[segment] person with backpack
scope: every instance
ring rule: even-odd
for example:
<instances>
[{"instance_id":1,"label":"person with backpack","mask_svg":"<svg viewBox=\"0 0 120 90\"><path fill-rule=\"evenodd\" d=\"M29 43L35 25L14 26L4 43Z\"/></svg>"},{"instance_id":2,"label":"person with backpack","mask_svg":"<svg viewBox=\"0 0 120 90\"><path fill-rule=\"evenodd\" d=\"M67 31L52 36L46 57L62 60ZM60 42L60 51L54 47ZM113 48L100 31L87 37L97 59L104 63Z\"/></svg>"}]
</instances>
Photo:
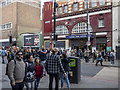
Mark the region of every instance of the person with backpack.
<instances>
[{"instance_id":1,"label":"person with backpack","mask_svg":"<svg viewBox=\"0 0 120 90\"><path fill-rule=\"evenodd\" d=\"M113 49L110 54L111 64L112 66L114 64L114 60L115 54Z\"/></svg>"},{"instance_id":2,"label":"person with backpack","mask_svg":"<svg viewBox=\"0 0 120 90\"><path fill-rule=\"evenodd\" d=\"M35 86L35 90L37 90L37 89L39 85L40 80L43 76L43 66L41 60L40 61L39 57L35 57L35 62L34 60L35 66L35 73L36 71L35 79L36 77Z\"/></svg>"},{"instance_id":3,"label":"person with backpack","mask_svg":"<svg viewBox=\"0 0 120 90\"><path fill-rule=\"evenodd\" d=\"M103 63L101 52L98 52L97 54L97 58L96 67L99 62L101 63L101 66L103 66L102 61Z\"/></svg>"},{"instance_id":4,"label":"person with backpack","mask_svg":"<svg viewBox=\"0 0 120 90\"><path fill-rule=\"evenodd\" d=\"M14 60L11 60L8 64L8 68L7 73L9 80L10 78L10 82L12 89L13 90L23 90L24 86L24 82L25 72L25 63L23 61L23 53L20 51L19 50L16 54L16 56Z\"/></svg>"},{"instance_id":5,"label":"person with backpack","mask_svg":"<svg viewBox=\"0 0 120 90\"><path fill-rule=\"evenodd\" d=\"M1 52L2 60L2 64L5 64L5 56L7 56L7 54L5 50L4 49L3 47Z\"/></svg>"},{"instance_id":6,"label":"person with backpack","mask_svg":"<svg viewBox=\"0 0 120 90\"><path fill-rule=\"evenodd\" d=\"M70 84L68 76L68 74L70 70L69 64L70 60L68 58L67 60L67 55L64 53L62 53L62 57L61 61L64 69L67 75L66 77L65 78L63 73L62 71L60 75L61 75L61 90L63 87L64 81L64 77L65 79L66 80L68 89L70 89Z\"/></svg>"},{"instance_id":7,"label":"person with backpack","mask_svg":"<svg viewBox=\"0 0 120 90\"><path fill-rule=\"evenodd\" d=\"M12 50L9 50L7 57L8 63L12 60L14 60L14 54Z\"/></svg>"},{"instance_id":8,"label":"person with backpack","mask_svg":"<svg viewBox=\"0 0 120 90\"><path fill-rule=\"evenodd\" d=\"M35 87L35 66L33 60L33 56L31 55L28 56L28 60L29 61L25 62L26 67L25 72L25 81L24 79L25 83L25 84L27 88L27 90L33 90Z\"/></svg>"}]
</instances>

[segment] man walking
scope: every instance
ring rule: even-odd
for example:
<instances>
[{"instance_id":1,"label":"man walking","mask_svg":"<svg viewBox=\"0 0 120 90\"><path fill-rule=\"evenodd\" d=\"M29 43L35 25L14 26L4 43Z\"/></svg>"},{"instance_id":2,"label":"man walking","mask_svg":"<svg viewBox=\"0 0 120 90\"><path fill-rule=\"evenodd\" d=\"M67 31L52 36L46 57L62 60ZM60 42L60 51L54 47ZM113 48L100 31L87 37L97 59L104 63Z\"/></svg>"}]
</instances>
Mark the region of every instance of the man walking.
<instances>
[{"instance_id":1,"label":"man walking","mask_svg":"<svg viewBox=\"0 0 120 90\"><path fill-rule=\"evenodd\" d=\"M5 64L5 56L7 55L6 51L2 48L1 54L2 58L2 64Z\"/></svg>"},{"instance_id":2,"label":"man walking","mask_svg":"<svg viewBox=\"0 0 120 90\"><path fill-rule=\"evenodd\" d=\"M47 54L47 59L45 64L46 70L49 75L49 90L53 90L52 89L53 78L55 78L55 84L56 82L55 86L55 90L58 90L59 88L59 76L60 68L63 73L64 73L65 77L68 75L66 74L64 69L63 68L60 57L59 55L56 55L56 52L53 48L52 53L53 54Z\"/></svg>"},{"instance_id":3,"label":"man walking","mask_svg":"<svg viewBox=\"0 0 120 90\"><path fill-rule=\"evenodd\" d=\"M11 87L12 85L12 90L22 90L24 87L24 82L23 82L25 75L25 63L23 61L23 53L20 51L19 50L16 54L16 56L15 60L11 60L8 64L8 69L7 73L8 77L10 79Z\"/></svg>"}]
</instances>

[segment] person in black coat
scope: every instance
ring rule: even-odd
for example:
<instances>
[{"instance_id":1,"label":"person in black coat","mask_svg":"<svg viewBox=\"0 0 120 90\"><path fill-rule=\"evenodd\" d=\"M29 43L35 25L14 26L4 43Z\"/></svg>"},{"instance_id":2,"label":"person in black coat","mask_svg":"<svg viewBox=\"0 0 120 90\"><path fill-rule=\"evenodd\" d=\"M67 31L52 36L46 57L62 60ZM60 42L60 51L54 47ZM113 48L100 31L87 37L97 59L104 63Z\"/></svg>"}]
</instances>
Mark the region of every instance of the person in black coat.
<instances>
[{"instance_id":1,"label":"person in black coat","mask_svg":"<svg viewBox=\"0 0 120 90\"><path fill-rule=\"evenodd\" d=\"M67 83L67 87L70 88L70 84L68 76L68 72L70 71L69 63L70 61L71 60L67 59L67 57L66 53L62 53L62 57L61 61L64 69L67 75L65 78L63 72L61 72L61 88L63 88L64 81L64 77Z\"/></svg>"}]
</instances>

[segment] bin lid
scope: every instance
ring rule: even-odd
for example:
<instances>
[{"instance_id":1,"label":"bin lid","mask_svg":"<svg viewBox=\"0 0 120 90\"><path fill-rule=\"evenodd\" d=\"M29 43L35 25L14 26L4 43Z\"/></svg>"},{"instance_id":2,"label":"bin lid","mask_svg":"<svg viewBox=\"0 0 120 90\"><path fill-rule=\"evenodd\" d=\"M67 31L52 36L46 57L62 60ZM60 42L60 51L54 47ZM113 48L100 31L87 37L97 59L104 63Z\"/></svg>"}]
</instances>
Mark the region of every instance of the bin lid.
<instances>
[{"instance_id":1,"label":"bin lid","mask_svg":"<svg viewBox=\"0 0 120 90\"><path fill-rule=\"evenodd\" d=\"M70 56L66 58L70 59L68 58L73 59L71 58L76 59L81 59L79 57L71 56Z\"/></svg>"}]
</instances>

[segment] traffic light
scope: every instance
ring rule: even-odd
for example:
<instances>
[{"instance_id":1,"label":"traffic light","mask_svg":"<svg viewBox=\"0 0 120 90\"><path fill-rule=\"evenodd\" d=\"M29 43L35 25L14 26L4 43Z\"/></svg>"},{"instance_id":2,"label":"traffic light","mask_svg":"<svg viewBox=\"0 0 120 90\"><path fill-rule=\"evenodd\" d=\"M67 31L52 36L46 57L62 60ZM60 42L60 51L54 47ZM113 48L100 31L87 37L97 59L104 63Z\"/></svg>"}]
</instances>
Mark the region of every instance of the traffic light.
<instances>
[{"instance_id":1,"label":"traffic light","mask_svg":"<svg viewBox=\"0 0 120 90\"><path fill-rule=\"evenodd\" d=\"M12 35L10 35L9 38L9 43L12 44Z\"/></svg>"}]
</instances>

